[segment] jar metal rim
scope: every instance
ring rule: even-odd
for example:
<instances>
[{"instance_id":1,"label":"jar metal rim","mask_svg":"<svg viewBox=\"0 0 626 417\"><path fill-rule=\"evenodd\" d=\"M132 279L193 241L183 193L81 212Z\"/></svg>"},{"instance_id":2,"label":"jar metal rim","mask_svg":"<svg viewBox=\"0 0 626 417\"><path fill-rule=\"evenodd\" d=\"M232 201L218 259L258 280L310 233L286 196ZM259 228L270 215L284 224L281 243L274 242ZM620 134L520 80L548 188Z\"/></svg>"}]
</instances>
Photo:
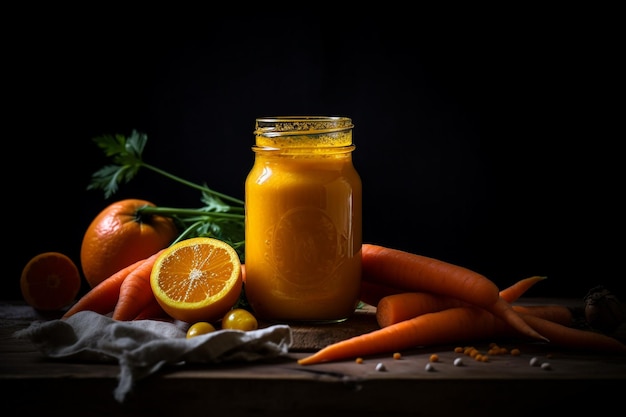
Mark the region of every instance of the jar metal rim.
<instances>
[{"instance_id":1,"label":"jar metal rim","mask_svg":"<svg viewBox=\"0 0 626 417\"><path fill-rule=\"evenodd\" d=\"M254 134L258 136L263 136L270 137L292 135L299 135L304 133L319 134L338 132L349 130L354 128L351 118L340 116L282 116L278 117L265 117L257 118Z\"/></svg>"},{"instance_id":2,"label":"jar metal rim","mask_svg":"<svg viewBox=\"0 0 626 417\"><path fill-rule=\"evenodd\" d=\"M261 146L255 145L250 148L255 152L266 153L289 154L314 154L318 153L327 154L337 154L353 152L357 147L353 144L352 145L333 147L296 147L280 148L269 146Z\"/></svg>"}]
</instances>

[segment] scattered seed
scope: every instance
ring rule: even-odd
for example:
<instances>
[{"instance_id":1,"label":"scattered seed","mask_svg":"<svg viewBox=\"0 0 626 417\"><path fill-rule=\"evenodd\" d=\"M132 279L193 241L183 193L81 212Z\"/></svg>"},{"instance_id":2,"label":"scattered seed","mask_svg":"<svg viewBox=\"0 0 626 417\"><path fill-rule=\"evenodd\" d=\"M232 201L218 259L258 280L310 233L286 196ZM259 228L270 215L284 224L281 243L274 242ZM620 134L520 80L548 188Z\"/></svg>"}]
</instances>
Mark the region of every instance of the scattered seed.
<instances>
[{"instance_id":1,"label":"scattered seed","mask_svg":"<svg viewBox=\"0 0 626 417\"><path fill-rule=\"evenodd\" d=\"M428 372L431 372L435 370L433 365L431 363L427 363L425 366L425 370Z\"/></svg>"},{"instance_id":2,"label":"scattered seed","mask_svg":"<svg viewBox=\"0 0 626 417\"><path fill-rule=\"evenodd\" d=\"M455 367L456 366L462 366L463 364L463 362L462 358L456 358L453 363Z\"/></svg>"},{"instance_id":3,"label":"scattered seed","mask_svg":"<svg viewBox=\"0 0 626 417\"><path fill-rule=\"evenodd\" d=\"M359 357L357 358L355 359L357 360L355 360L357 364L362 364L364 362L363 358Z\"/></svg>"},{"instance_id":4,"label":"scattered seed","mask_svg":"<svg viewBox=\"0 0 626 417\"><path fill-rule=\"evenodd\" d=\"M381 372L387 371L386 370L386 368L384 364L382 363L378 363L376 366L375 370Z\"/></svg>"},{"instance_id":5,"label":"scattered seed","mask_svg":"<svg viewBox=\"0 0 626 417\"><path fill-rule=\"evenodd\" d=\"M536 357L532 357L529 362L530 366L540 366L539 359Z\"/></svg>"},{"instance_id":6,"label":"scattered seed","mask_svg":"<svg viewBox=\"0 0 626 417\"><path fill-rule=\"evenodd\" d=\"M476 348L472 348L468 350L466 354L472 358L475 358L479 353L479 352Z\"/></svg>"},{"instance_id":7,"label":"scattered seed","mask_svg":"<svg viewBox=\"0 0 626 417\"><path fill-rule=\"evenodd\" d=\"M401 359L401 353L397 352L393 354L393 359L397 360Z\"/></svg>"},{"instance_id":8,"label":"scattered seed","mask_svg":"<svg viewBox=\"0 0 626 417\"><path fill-rule=\"evenodd\" d=\"M547 362L545 362L541 364L541 369L548 370L552 369L551 368L551 364Z\"/></svg>"},{"instance_id":9,"label":"scattered seed","mask_svg":"<svg viewBox=\"0 0 626 417\"><path fill-rule=\"evenodd\" d=\"M429 358L429 361L432 362L438 362L439 358L440 357L436 354L431 354Z\"/></svg>"}]
</instances>

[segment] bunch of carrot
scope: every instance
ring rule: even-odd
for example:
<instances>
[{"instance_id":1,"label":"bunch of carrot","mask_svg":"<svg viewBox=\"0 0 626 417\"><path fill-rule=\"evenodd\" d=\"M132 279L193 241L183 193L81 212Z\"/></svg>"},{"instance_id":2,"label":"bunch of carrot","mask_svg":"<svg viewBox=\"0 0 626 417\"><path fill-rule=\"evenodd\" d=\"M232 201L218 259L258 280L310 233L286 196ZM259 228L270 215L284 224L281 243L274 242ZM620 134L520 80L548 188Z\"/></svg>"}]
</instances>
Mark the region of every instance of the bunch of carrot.
<instances>
[{"instance_id":1,"label":"bunch of carrot","mask_svg":"<svg viewBox=\"0 0 626 417\"><path fill-rule=\"evenodd\" d=\"M615 339L603 334L571 327L573 315L568 308L561 306L517 306L511 305L534 284L545 278L537 276L524 279L501 291L486 277L468 269L438 260L398 250L365 243L362 247L363 270L361 300L377 306L376 317L381 329L332 344L311 355L298 360L301 365L355 358L363 356L379 354L426 346L499 337L515 337L541 341L566 348L626 354L626 345Z\"/></svg>"},{"instance_id":2,"label":"bunch of carrot","mask_svg":"<svg viewBox=\"0 0 626 417\"><path fill-rule=\"evenodd\" d=\"M567 348L626 354L626 345L604 334L572 327L572 313L568 308L561 306L521 306L512 304L531 287L545 278L539 276L523 279L508 288L501 290L485 276L463 267L415 254L371 244L363 244L362 249L362 270L361 301L377 306L376 318L381 329L332 344L297 362L304 365L352 358L426 346L497 337L515 337L544 342ZM124 321L142 319L170 319L157 303L150 286L150 274L160 251L117 272L93 288L73 305L62 317L67 318L80 311L89 310L102 314L112 314L113 319Z\"/></svg>"},{"instance_id":3,"label":"bunch of carrot","mask_svg":"<svg viewBox=\"0 0 626 417\"><path fill-rule=\"evenodd\" d=\"M153 294L150 284L150 274L157 257L164 250L162 250L147 258L136 262L115 273L101 282L84 295L61 317L66 319L80 311L88 310L103 314L112 314L112 319L124 321L153 318L168 318L167 314L163 311Z\"/></svg>"}]
</instances>

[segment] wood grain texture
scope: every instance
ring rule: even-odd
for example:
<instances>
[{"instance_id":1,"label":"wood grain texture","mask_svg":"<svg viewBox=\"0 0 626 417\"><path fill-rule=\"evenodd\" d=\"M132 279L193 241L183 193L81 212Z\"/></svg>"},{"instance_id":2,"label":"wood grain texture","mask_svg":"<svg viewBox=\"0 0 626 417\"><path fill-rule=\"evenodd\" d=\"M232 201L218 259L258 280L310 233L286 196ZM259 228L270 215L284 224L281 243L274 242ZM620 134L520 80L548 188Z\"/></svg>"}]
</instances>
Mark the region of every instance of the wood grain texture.
<instances>
[{"instance_id":1,"label":"wood grain texture","mask_svg":"<svg viewBox=\"0 0 626 417\"><path fill-rule=\"evenodd\" d=\"M0 318L0 389L5 409L19 409L24 415L75 416L87 417L92 415L139 416L206 414L273 416L401 416L418 415L443 416L467 414L468 410L477 415L501 415L504 409L508 417L533 415L537 410L562 414L565 405L572 406L581 414L595 412L600 398L604 407L623 407L622 399L610 393L626 382L626 358L617 356L579 353L553 348L540 343L518 344L508 341L497 341L507 348L518 347L522 351L520 356L503 355L491 357L489 362L478 362L456 353L452 345L419 348L403 352L400 359L394 359L391 353L367 358L360 364L353 360L307 366L297 365L297 359L308 355L307 351L340 338L366 331L376 323L370 310L361 312L345 322L331 325L293 327L295 349L286 357L252 363L237 363L167 366L157 374L138 382L125 404L116 403L113 396L119 370L116 363L90 363L47 359L27 341L14 339L13 332L28 325L33 317L25 319L5 313ZM534 356L539 363L550 363L550 370L529 364ZM432 354L439 355L431 371L425 370ZM486 350L490 341L476 341L475 348ZM454 360L461 357L463 366L454 366ZM383 364L385 371L376 371L377 364Z\"/></svg>"}]
</instances>

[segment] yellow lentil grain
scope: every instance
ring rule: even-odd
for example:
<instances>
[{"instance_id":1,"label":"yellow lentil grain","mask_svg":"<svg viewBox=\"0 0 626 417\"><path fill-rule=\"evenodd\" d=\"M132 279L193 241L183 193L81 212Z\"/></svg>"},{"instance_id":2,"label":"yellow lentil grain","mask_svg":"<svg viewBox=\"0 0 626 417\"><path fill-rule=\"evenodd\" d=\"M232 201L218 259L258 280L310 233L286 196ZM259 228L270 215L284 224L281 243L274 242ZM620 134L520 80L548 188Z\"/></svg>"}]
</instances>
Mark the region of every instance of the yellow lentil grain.
<instances>
[{"instance_id":1,"label":"yellow lentil grain","mask_svg":"<svg viewBox=\"0 0 626 417\"><path fill-rule=\"evenodd\" d=\"M511 348L510 354L514 356L518 356L521 355L521 352L519 348L513 348L512 350Z\"/></svg>"},{"instance_id":2,"label":"yellow lentil grain","mask_svg":"<svg viewBox=\"0 0 626 417\"><path fill-rule=\"evenodd\" d=\"M463 347L455 347L454 352L457 353L462 353L464 351Z\"/></svg>"},{"instance_id":3,"label":"yellow lentil grain","mask_svg":"<svg viewBox=\"0 0 626 417\"><path fill-rule=\"evenodd\" d=\"M363 358L359 357L357 357L355 361L358 364L362 364L363 362Z\"/></svg>"},{"instance_id":4,"label":"yellow lentil grain","mask_svg":"<svg viewBox=\"0 0 626 417\"><path fill-rule=\"evenodd\" d=\"M431 354L429 360L431 362L438 362L439 358L437 354Z\"/></svg>"},{"instance_id":5,"label":"yellow lentil grain","mask_svg":"<svg viewBox=\"0 0 626 417\"><path fill-rule=\"evenodd\" d=\"M393 359L397 360L401 359L401 353L397 352L396 351L393 355Z\"/></svg>"}]
</instances>

